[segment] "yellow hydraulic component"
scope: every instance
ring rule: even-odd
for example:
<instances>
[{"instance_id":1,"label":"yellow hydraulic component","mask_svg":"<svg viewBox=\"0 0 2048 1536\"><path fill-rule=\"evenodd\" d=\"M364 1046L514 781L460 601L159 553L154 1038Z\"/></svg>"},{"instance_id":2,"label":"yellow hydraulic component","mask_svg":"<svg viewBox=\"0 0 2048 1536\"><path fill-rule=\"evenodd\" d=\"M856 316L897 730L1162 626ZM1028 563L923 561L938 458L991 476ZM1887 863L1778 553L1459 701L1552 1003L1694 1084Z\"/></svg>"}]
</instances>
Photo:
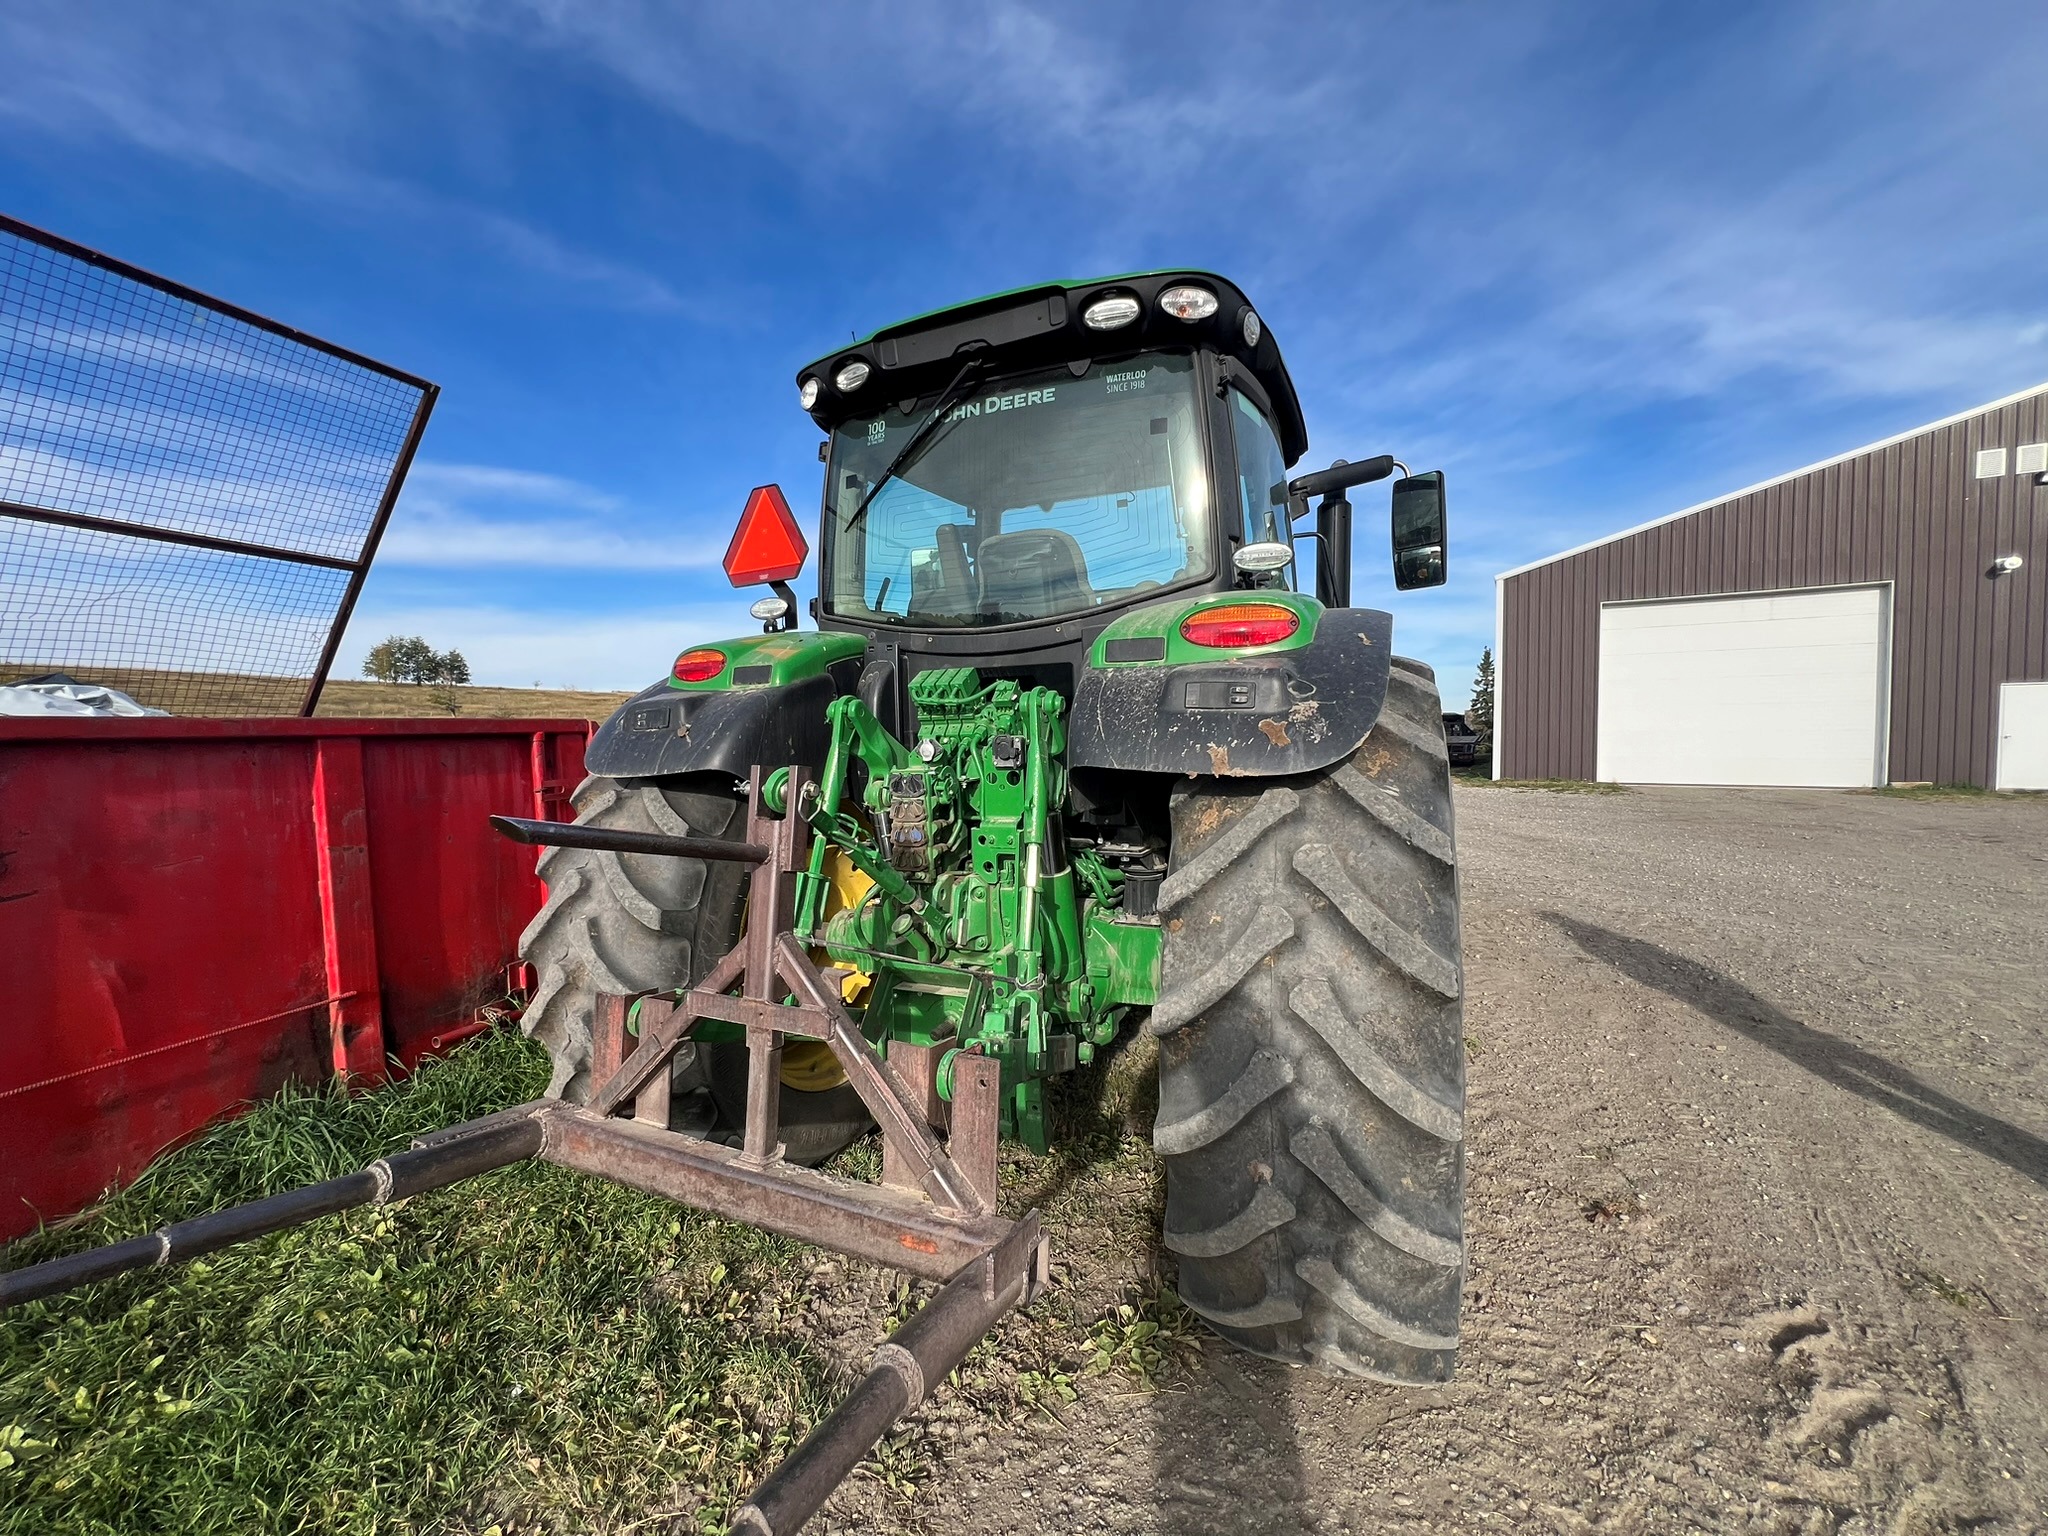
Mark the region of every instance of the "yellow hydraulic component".
<instances>
[{"instance_id":1,"label":"yellow hydraulic component","mask_svg":"<svg viewBox=\"0 0 2048 1536\"><path fill-rule=\"evenodd\" d=\"M781 1084L796 1091L823 1092L840 1086L848 1080L836 1056L823 1041L791 1041L784 1048L780 1077ZM865 899L875 883L836 847L829 850L824 870L828 885L825 917L856 906ZM872 978L862 971L838 971L842 999L851 1006L861 1004L871 986ZM822 949L812 949L812 958L829 970L830 961Z\"/></svg>"},{"instance_id":2,"label":"yellow hydraulic component","mask_svg":"<svg viewBox=\"0 0 2048 1536\"><path fill-rule=\"evenodd\" d=\"M781 1062L780 1081L786 1088L806 1092L822 1092L838 1087L847 1081L846 1073L828 1044L819 1040L787 1040Z\"/></svg>"},{"instance_id":3,"label":"yellow hydraulic component","mask_svg":"<svg viewBox=\"0 0 2048 1536\"><path fill-rule=\"evenodd\" d=\"M828 849L824 870L829 889L825 909L827 919L841 910L856 908L874 887L874 880L859 869L842 849L833 847Z\"/></svg>"}]
</instances>

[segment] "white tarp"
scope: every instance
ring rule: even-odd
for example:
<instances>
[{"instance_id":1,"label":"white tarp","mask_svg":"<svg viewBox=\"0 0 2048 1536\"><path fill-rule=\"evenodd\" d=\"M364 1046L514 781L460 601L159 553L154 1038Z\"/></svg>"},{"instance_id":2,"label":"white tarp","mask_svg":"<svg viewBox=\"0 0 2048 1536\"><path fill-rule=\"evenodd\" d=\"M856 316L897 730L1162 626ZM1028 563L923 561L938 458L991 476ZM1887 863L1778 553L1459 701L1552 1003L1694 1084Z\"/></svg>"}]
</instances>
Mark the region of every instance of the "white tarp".
<instances>
[{"instance_id":1,"label":"white tarp","mask_svg":"<svg viewBox=\"0 0 2048 1536\"><path fill-rule=\"evenodd\" d=\"M0 687L0 717L44 716L71 717L123 717L166 716L168 711L142 706L125 693L102 686L68 681L30 682Z\"/></svg>"}]
</instances>

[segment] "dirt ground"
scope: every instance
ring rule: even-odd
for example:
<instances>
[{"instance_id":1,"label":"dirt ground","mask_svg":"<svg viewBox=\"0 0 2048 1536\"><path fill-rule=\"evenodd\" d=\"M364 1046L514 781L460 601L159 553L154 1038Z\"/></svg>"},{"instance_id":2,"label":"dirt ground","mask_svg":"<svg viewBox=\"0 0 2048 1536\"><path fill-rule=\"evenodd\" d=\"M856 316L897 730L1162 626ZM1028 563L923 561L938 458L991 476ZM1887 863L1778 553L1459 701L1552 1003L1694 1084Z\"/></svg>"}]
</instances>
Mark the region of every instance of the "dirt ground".
<instances>
[{"instance_id":1,"label":"dirt ground","mask_svg":"<svg viewBox=\"0 0 2048 1536\"><path fill-rule=\"evenodd\" d=\"M925 1412L937 1463L922 1495L887 1498L872 1476L847 1485L813 1530L1245 1533L1432 1531L2026 1532L2048 1527L2048 799L1924 801L1821 792L1664 790L1597 796L1472 787L1458 791L1467 968L1470 1268L1459 1376L1438 1390L1361 1386L1240 1357L1210 1338L1159 1393L1077 1373L1078 1398L1049 1413L1016 1407L1008 1424L943 1398ZM1162 1264L1157 1254L1092 1245L1068 1235L1068 1289L1100 1296ZM1142 1168L1107 1198L1144 1213L1156 1174Z\"/></svg>"}]
</instances>

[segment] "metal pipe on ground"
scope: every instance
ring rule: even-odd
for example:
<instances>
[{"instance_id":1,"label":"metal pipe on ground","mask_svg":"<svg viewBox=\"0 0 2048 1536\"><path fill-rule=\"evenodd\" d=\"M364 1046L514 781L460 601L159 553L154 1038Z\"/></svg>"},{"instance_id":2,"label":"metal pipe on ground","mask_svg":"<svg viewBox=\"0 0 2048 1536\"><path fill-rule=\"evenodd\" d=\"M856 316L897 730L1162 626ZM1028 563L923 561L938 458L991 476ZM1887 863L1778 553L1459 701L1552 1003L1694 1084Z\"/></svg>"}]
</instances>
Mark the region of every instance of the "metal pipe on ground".
<instances>
[{"instance_id":1,"label":"metal pipe on ground","mask_svg":"<svg viewBox=\"0 0 2048 1536\"><path fill-rule=\"evenodd\" d=\"M379 1160L357 1172L172 1224L150 1234L0 1274L0 1311L132 1270L183 1261L271 1232L365 1204L381 1205L453 1183L538 1154L545 1134L537 1103L438 1132L432 1140Z\"/></svg>"},{"instance_id":2,"label":"metal pipe on ground","mask_svg":"<svg viewBox=\"0 0 2048 1536\"><path fill-rule=\"evenodd\" d=\"M760 864L768 858L770 850L762 845L691 836L677 836L494 815L488 819L496 831L516 842L531 846L562 846L614 852L662 855L695 859Z\"/></svg>"},{"instance_id":3,"label":"metal pipe on ground","mask_svg":"<svg viewBox=\"0 0 2048 1536\"><path fill-rule=\"evenodd\" d=\"M1044 1280L1045 1250L1036 1211L1019 1220L993 1249L964 1265L926 1305L879 1347L869 1370L829 1418L788 1457L736 1513L727 1536L793 1536L859 1464L890 1426L940 1384L1008 1311L1033 1299Z\"/></svg>"}]
</instances>

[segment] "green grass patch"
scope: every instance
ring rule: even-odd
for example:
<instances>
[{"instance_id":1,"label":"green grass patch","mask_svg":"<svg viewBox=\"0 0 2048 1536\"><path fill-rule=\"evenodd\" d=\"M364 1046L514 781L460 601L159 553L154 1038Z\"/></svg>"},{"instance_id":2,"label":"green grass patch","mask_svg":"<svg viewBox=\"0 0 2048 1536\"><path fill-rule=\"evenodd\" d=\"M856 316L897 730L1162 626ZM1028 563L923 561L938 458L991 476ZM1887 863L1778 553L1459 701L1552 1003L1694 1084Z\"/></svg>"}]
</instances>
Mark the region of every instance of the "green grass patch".
<instances>
[{"instance_id":1,"label":"green grass patch","mask_svg":"<svg viewBox=\"0 0 2048 1536\"><path fill-rule=\"evenodd\" d=\"M1461 785L1486 788L1539 790L1562 793L1597 794L1605 795L1630 793L1630 786L1608 782L1562 779L1493 779L1480 772L1458 772L1454 774L1454 782Z\"/></svg>"},{"instance_id":2,"label":"green grass patch","mask_svg":"<svg viewBox=\"0 0 2048 1536\"><path fill-rule=\"evenodd\" d=\"M489 1525L583 1530L656 1507L719 1528L736 1499L832 1406L825 1364L806 1338L798 1245L536 1161L385 1208L332 1217L176 1268L126 1277L0 1315L0 1533L484 1531ZM292 1089L164 1158L86 1221L18 1243L8 1257L17 1265L147 1231L166 1222L354 1169L427 1131L537 1096L549 1076L545 1053L512 1031L495 1031L390 1089L353 1098L322 1089Z\"/></svg>"},{"instance_id":3,"label":"green grass patch","mask_svg":"<svg viewBox=\"0 0 2048 1536\"><path fill-rule=\"evenodd\" d=\"M1848 791L1853 794L1918 801L2001 800L2017 797L2030 797L2038 792L2012 791L1996 791L1969 784L1950 783L1919 785L1892 785Z\"/></svg>"}]
</instances>

